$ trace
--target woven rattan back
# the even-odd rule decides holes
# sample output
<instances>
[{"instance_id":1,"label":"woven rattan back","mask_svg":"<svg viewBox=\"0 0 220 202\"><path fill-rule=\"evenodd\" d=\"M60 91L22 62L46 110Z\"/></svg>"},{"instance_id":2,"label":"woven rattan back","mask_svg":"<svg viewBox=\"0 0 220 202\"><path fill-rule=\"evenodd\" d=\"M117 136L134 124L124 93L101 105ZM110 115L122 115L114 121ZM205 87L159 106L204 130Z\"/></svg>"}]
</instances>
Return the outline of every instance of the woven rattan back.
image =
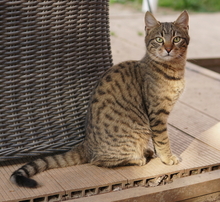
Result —
<instances>
[{"instance_id":1,"label":"woven rattan back","mask_svg":"<svg viewBox=\"0 0 220 202\"><path fill-rule=\"evenodd\" d=\"M15 159L28 156L33 156L67 150L82 140L84 132L84 119L90 94L101 73L112 65L109 36L108 11L108 0L93 0L89 1L85 0L61 0L57 1L51 0L33 0L29 1L11 0L0 0L0 7L0 120L0 161Z\"/></svg>"}]
</instances>

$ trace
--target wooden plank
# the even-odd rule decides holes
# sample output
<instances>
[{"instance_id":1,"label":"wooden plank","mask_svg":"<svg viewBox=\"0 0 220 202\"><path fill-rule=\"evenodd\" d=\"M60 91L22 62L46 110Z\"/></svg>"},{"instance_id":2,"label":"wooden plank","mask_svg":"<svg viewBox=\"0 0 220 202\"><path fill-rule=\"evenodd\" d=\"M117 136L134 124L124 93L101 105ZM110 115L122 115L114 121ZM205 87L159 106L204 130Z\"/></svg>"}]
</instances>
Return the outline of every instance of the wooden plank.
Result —
<instances>
[{"instance_id":1,"label":"wooden plank","mask_svg":"<svg viewBox=\"0 0 220 202\"><path fill-rule=\"evenodd\" d=\"M14 170L15 170L24 164L17 164L15 165L9 165L1 166L0 168L1 178L1 182L0 186L2 191L0 193L4 193L2 202L10 202L26 200L41 198L43 198L43 199L48 196L58 195L62 195L66 194L62 187L58 184L48 172L44 172L40 174L33 177L33 179L37 180L40 184L45 183L45 185L37 188L38 189L30 189L16 186L9 181L10 176Z\"/></svg>"},{"instance_id":2,"label":"wooden plank","mask_svg":"<svg viewBox=\"0 0 220 202\"><path fill-rule=\"evenodd\" d=\"M4 198L3 197L4 193L0 192L0 201L3 201ZM0 190L4 190L3 189L0 183Z\"/></svg>"},{"instance_id":3,"label":"wooden plank","mask_svg":"<svg viewBox=\"0 0 220 202\"><path fill-rule=\"evenodd\" d=\"M187 71L191 71L195 72L199 74L201 74L205 76L213 79L216 80L220 81L220 74L205 68L201 66L199 66L190 62L188 62L187 61L186 66Z\"/></svg>"},{"instance_id":4,"label":"wooden plank","mask_svg":"<svg viewBox=\"0 0 220 202\"><path fill-rule=\"evenodd\" d=\"M220 122L219 122L208 130L204 132L199 135L199 139L209 145L218 150L220 150Z\"/></svg>"},{"instance_id":5,"label":"wooden plank","mask_svg":"<svg viewBox=\"0 0 220 202\"><path fill-rule=\"evenodd\" d=\"M115 51L113 53L113 59L114 57L113 63L116 64L117 64L124 61L131 60L138 60L142 57L143 57L145 53L145 49L140 49L140 47L136 46L135 46L127 41L125 41L120 38L116 35L111 37L111 44L114 45L115 43ZM121 53L125 51L126 49L126 54L123 54ZM116 46L116 44L120 44L120 47ZM117 32L116 33L117 35Z\"/></svg>"},{"instance_id":6,"label":"wooden plank","mask_svg":"<svg viewBox=\"0 0 220 202\"><path fill-rule=\"evenodd\" d=\"M180 98L180 101L205 114L206 114L214 119L215 119L220 122L220 109L219 105L220 97L220 78L218 74L214 72L210 72L210 71L200 67L200 70L199 68L195 68L195 65L187 63L187 67L188 65L190 69L186 69L186 86L185 90L183 94Z\"/></svg>"},{"instance_id":7,"label":"wooden plank","mask_svg":"<svg viewBox=\"0 0 220 202\"><path fill-rule=\"evenodd\" d=\"M220 160L219 158L220 152L211 146L205 143L204 143L200 140L194 138L182 132L177 129L170 126L169 129L169 133L171 145L171 148L175 154L179 155L182 159L183 161L179 164L184 164L184 168L186 169L190 169L194 167L196 168L197 167L215 164L220 164Z\"/></svg>"},{"instance_id":8,"label":"wooden plank","mask_svg":"<svg viewBox=\"0 0 220 202\"><path fill-rule=\"evenodd\" d=\"M89 202L93 201L98 202L104 202L102 201L109 202L130 202L134 201L139 202L144 202L148 201L152 202L165 201L177 201L189 199L195 197L220 191L220 170L219 170L193 176L176 179L173 183L161 186L148 188L142 187L132 188L120 191L121 192L113 192L95 196L73 200L68 201L71 202Z\"/></svg>"},{"instance_id":9,"label":"wooden plank","mask_svg":"<svg viewBox=\"0 0 220 202\"><path fill-rule=\"evenodd\" d=\"M196 59L197 58L188 60L189 62L197 65L205 68L206 69L213 71L219 74L220 72L220 58L204 58ZM219 76L220 78L220 75Z\"/></svg>"},{"instance_id":10,"label":"wooden plank","mask_svg":"<svg viewBox=\"0 0 220 202\"><path fill-rule=\"evenodd\" d=\"M92 190L90 194L96 194L99 192L99 188L105 187L109 187L105 189L111 190L112 189L112 185L119 184L123 187L124 187L127 182L127 179L123 176L113 169L109 168L103 168L91 165L92 164L82 164L84 165L80 165L64 168L49 170L48 172L52 175L56 177L56 181L60 183L58 184L64 188L70 199L71 197L71 193L74 192L79 191L81 195L85 195L87 191Z\"/></svg>"},{"instance_id":11,"label":"wooden plank","mask_svg":"<svg viewBox=\"0 0 220 202\"><path fill-rule=\"evenodd\" d=\"M113 60L114 64L118 64L120 62L130 60L139 60L145 55L146 49L144 41L144 37L145 33L144 28L145 24L144 23L144 15L145 14L133 11L129 11L122 6L119 12L112 13L110 8L110 16L111 38L111 43Z\"/></svg>"},{"instance_id":12,"label":"wooden plank","mask_svg":"<svg viewBox=\"0 0 220 202\"><path fill-rule=\"evenodd\" d=\"M207 194L200 196L194 197L189 199L178 201L181 202L219 202L220 200L220 192L217 192L213 193Z\"/></svg>"},{"instance_id":13,"label":"wooden plank","mask_svg":"<svg viewBox=\"0 0 220 202\"><path fill-rule=\"evenodd\" d=\"M207 130L219 122L215 119L193 108L186 104L181 102L177 102L168 120L170 124L190 135L196 138L198 137L198 135Z\"/></svg>"}]
</instances>

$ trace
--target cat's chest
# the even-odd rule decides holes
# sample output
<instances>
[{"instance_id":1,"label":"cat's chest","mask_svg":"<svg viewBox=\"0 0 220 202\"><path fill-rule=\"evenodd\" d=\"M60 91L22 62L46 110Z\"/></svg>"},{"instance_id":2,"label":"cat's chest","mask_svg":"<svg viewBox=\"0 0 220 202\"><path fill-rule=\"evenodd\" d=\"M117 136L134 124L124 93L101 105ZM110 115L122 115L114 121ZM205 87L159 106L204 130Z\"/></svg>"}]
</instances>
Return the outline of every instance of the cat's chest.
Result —
<instances>
[{"instance_id":1,"label":"cat's chest","mask_svg":"<svg viewBox=\"0 0 220 202\"><path fill-rule=\"evenodd\" d=\"M169 97L171 101L175 103L176 101L179 97L183 91L184 89L185 83L183 78L182 80L170 82L167 82L167 84L164 84L162 88L163 88L164 94L163 92L163 96L165 96Z\"/></svg>"},{"instance_id":2,"label":"cat's chest","mask_svg":"<svg viewBox=\"0 0 220 202\"><path fill-rule=\"evenodd\" d=\"M147 93L146 91L147 96L153 97L155 99L159 99L168 98L169 101L170 99L170 102L176 102L176 101L179 97L182 92L183 92L185 84L184 79L180 79L182 80L174 81L170 81L156 82L148 83L147 86Z\"/></svg>"},{"instance_id":3,"label":"cat's chest","mask_svg":"<svg viewBox=\"0 0 220 202\"><path fill-rule=\"evenodd\" d=\"M164 84L164 88L169 89L170 89L171 92L176 93L177 93L177 94L182 92L184 88L185 84L185 83L184 79L180 79L182 80L173 81L169 81L165 83Z\"/></svg>"}]
</instances>

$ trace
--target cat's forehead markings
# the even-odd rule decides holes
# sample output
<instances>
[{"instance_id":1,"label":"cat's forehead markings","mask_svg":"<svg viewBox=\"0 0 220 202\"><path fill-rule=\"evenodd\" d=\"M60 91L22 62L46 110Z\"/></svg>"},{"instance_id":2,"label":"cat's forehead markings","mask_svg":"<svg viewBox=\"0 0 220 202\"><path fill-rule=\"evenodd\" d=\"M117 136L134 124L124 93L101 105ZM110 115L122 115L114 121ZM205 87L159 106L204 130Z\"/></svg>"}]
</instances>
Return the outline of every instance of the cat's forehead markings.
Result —
<instances>
[{"instance_id":1,"label":"cat's forehead markings","mask_svg":"<svg viewBox=\"0 0 220 202\"><path fill-rule=\"evenodd\" d=\"M162 27L162 31L164 35L169 34L172 29L172 27L171 23L170 23L164 22L166 23L161 23Z\"/></svg>"},{"instance_id":2,"label":"cat's forehead markings","mask_svg":"<svg viewBox=\"0 0 220 202\"><path fill-rule=\"evenodd\" d=\"M171 35L173 38L176 34L176 30L174 28L172 23L164 22L166 23L161 23L161 28L160 33L162 37L165 37L167 35Z\"/></svg>"}]
</instances>

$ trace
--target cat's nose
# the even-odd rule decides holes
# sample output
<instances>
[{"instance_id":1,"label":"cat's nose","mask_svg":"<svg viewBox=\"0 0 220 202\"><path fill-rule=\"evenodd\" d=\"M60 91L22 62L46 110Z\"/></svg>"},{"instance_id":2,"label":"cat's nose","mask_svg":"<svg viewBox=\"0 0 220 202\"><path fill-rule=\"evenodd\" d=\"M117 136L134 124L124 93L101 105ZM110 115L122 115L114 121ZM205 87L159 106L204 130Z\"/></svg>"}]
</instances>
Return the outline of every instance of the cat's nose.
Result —
<instances>
[{"instance_id":1,"label":"cat's nose","mask_svg":"<svg viewBox=\"0 0 220 202\"><path fill-rule=\"evenodd\" d=\"M165 47L165 50L168 52L166 53L170 53L172 49L172 47Z\"/></svg>"}]
</instances>

